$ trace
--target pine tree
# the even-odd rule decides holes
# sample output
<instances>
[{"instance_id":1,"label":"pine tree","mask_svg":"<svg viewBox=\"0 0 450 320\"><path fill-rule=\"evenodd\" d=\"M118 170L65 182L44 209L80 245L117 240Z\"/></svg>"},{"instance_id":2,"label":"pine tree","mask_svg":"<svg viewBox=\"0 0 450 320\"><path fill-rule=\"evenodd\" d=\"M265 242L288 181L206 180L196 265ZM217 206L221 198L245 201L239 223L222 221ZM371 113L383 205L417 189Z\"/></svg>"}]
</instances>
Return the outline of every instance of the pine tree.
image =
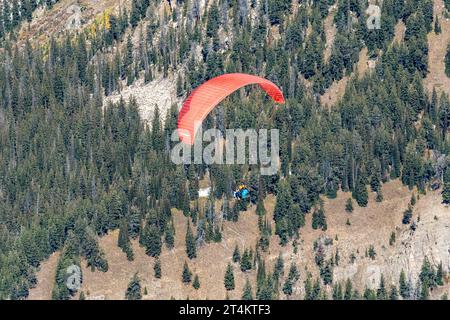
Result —
<instances>
[{"instance_id":1,"label":"pine tree","mask_svg":"<svg viewBox=\"0 0 450 320\"><path fill-rule=\"evenodd\" d=\"M240 262L240 258L241 260L239 249L237 243L233 252L232 260L235 264L236 263Z\"/></svg>"},{"instance_id":2,"label":"pine tree","mask_svg":"<svg viewBox=\"0 0 450 320\"><path fill-rule=\"evenodd\" d=\"M395 232L391 232L390 238L389 241L389 245L392 246L394 245L396 241L396 237Z\"/></svg>"},{"instance_id":3,"label":"pine tree","mask_svg":"<svg viewBox=\"0 0 450 320\"><path fill-rule=\"evenodd\" d=\"M247 249L245 249L243 254L241 258L240 264L240 268L242 272L245 272L251 269L252 268L252 264L249 250Z\"/></svg>"},{"instance_id":4,"label":"pine tree","mask_svg":"<svg viewBox=\"0 0 450 320\"><path fill-rule=\"evenodd\" d=\"M225 288L227 291L234 290L235 288L235 283L233 269L230 263L227 266L227 267L224 278L224 284Z\"/></svg>"},{"instance_id":5,"label":"pine tree","mask_svg":"<svg viewBox=\"0 0 450 320\"><path fill-rule=\"evenodd\" d=\"M402 223L405 224L409 224L411 222L412 214L412 208L409 204L408 206L408 209L404 211L404 214L402 219Z\"/></svg>"},{"instance_id":6,"label":"pine tree","mask_svg":"<svg viewBox=\"0 0 450 320\"><path fill-rule=\"evenodd\" d=\"M377 294L377 299L380 300L387 300L388 298L387 291L385 285L384 275L382 273L380 280L379 289L378 287Z\"/></svg>"},{"instance_id":7,"label":"pine tree","mask_svg":"<svg viewBox=\"0 0 450 320\"><path fill-rule=\"evenodd\" d=\"M297 268L295 264L293 264L295 263L291 264L288 276L283 286L283 293L289 296L292 295L293 291L293 286L298 279L299 276Z\"/></svg>"},{"instance_id":8,"label":"pine tree","mask_svg":"<svg viewBox=\"0 0 450 320\"><path fill-rule=\"evenodd\" d=\"M155 278L160 279L162 274L161 271L161 263L159 259L156 259L154 265L154 274Z\"/></svg>"},{"instance_id":9,"label":"pine tree","mask_svg":"<svg viewBox=\"0 0 450 320\"><path fill-rule=\"evenodd\" d=\"M186 284L191 282L191 278L192 274L186 261L184 263L182 274L182 281L185 285Z\"/></svg>"},{"instance_id":10,"label":"pine tree","mask_svg":"<svg viewBox=\"0 0 450 320\"><path fill-rule=\"evenodd\" d=\"M449 203L450 205L450 167L448 166L445 171L443 179L443 188L442 195L443 203L448 205Z\"/></svg>"},{"instance_id":11,"label":"pine tree","mask_svg":"<svg viewBox=\"0 0 450 320\"><path fill-rule=\"evenodd\" d=\"M389 295L389 299L392 300L398 300L398 292L396 286L392 285L391 284L391 289Z\"/></svg>"},{"instance_id":12,"label":"pine tree","mask_svg":"<svg viewBox=\"0 0 450 320\"><path fill-rule=\"evenodd\" d=\"M165 234L165 242L168 249L173 249L174 245L175 237L175 230L172 224L173 223L170 223L167 228Z\"/></svg>"},{"instance_id":13,"label":"pine tree","mask_svg":"<svg viewBox=\"0 0 450 320\"><path fill-rule=\"evenodd\" d=\"M190 227L190 223L188 222L186 233L185 241L186 247L186 252L189 259L193 259L197 257L196 248L196 244L195 239L193 235L192 231Z\"/></svg>"},{"instance_id":14,"label":"pine tree","mask_svg":"<svg viewBox=\"0 0 450 320\"><path fill-rule=\"evenodd\" d=\"M140 4L137 0L133 0L132 3L130 18L130 23L133 28L136 27L141 17L140 8Z\"/></svg>"},{"instance_id":15,"label":"pine tree","mask_svg":"<svg viewBox=\"0 0 450 320\"><path fill-rule=\"evenodd\" d=\"M347 278L345 286L344 296L344 300L352 300L353 296L353 288L351 280L348 278Z\"/></svg>"},{"instance_id":16,"label":"pine tree","mask_svg":"<svg viewBox=\"0 0 450 320\"><path fill-rule=\"evenodd\" d=\"M438 266L438 268L436 274L436 283L438 286L442 286L444 284L443 279L444 274L443 270L442 261L441 261Z\"/></svg>"},{"instance_id":17,"label":"pine tree","mask_svg":"<svg viewBox=\"0 0 450 320\"><path fill-rule=\"evenodd\" d=\"M137 274L138 273L136 273L131 280L126 291L125 298L128 300L141 300L142 298L141 287L140 280Z\"/></svg>"},{"instance_id":18,"label":"pine tree","mask_svg":"<svg viewBox=\"0 0 450 320\"><path fill-rule=\"evenodd\" d=\"M342 288L341 283L338 283L333 286L332 296L333 300L341 300L343 299Z\"/></svg>"},{"instance_id":19,"label":"pine tree","mask_svg":"<svg viewBox=\"0 0 450 320\"><path fill-rule=\"evenodd\" d=\"M375 291L371 289L366 287L364 293L364 295L363 296L365 300L376 300L377 298L377 296Z\"/></svg>"},{"instance_id":20,"label":"pine tree","mask_svg":"<svg viewBox=\"0 0 450 320\"><path fill-rule=\"evenodd\" d=\"M124 218L120 224L118 240L118 245L122 250L122 251L126 253L128 261L132 261L134 260L134 256L131 245L128 232L128 226L125 220Z\"/></svg>"},{"instance_id":21,"label":"pine tree","mask_svg":"<svg viewBox=\"0 0 450 320\"><path fill-rule=\"evenodd\" d=\"M403 269L402 268L400 275L399 281L399 285L400 295L401 295L403 299L405 299L409 298L410 294L409 286L407 282L405 273Z\"/></svg>"},{"instance_id":22,"label":"pine tree","mask_svg":"<svg viewBox=\"0 0 450 320\"><path fill-rule=\"evenodd\" d=\"M348 198L346 202L345 207L346 212L350 212L349 213L353 212L354 208L353 207L353 200L350 198Z\"/></svg>"},{"instance_id":23,"label":"pine tree","mask_svg":"<svg viewBox=\"0 0 450 320\"><path fill-rule=\"evenodd\" d=\"M283 275L284 271L284 261L282 256L280 252L275 263L274 270L274 274L273 272L274 277L278 279L279 278Z\"/></svg>"},{"instance_id":24,"label":"pine tree","mask_svg":"<svg viewBox=\"0 0 450 320\"><path fill-rule=\"evenodd\" d=\"M196 274L194 278L193 284L193 288L197 290L200 288L200 284L198 275Z\"/></svg>"},{"instance_id":25,"label":"pine tree","mask_svg":"<svg viewBox=\"0 0 450 320\"><path fill-rule=\"evenodd\" d=\"M148 223L147 223L145 227L141 236L140 242L146 249L146 254L147 254L153 257L159 256L161 252L161 248L162 244L161 237L159 229L155 225Z\"/></svg>"},{"instance_id":26,"label":"pine tree","mask_svg":"<svg viewBox=\"0 0 450 320\"><path fill-rule=\"evenodd\" d=\"M313 215L312 216L312 228L316 230L316 229L320 229L324 231L328 230L327 229L327 225L325 213L324 209L322 205L320 205L320 207L314 211Z\"/></svg>"},{"instance_id":27,"label":"pine tree","mask_svg":"<svg viewBox=\"0 0 450 320\"><path fill-rule=\"evenodd\" d=\"M450 44L447 49L447 53L445 59L445 71L448 77L450 77Z\"/></svg>"},{"instance_id":28,"label":"pine tree","mask_svg":"<svg viewBox=\"0 0 450 320\"><path fill-rule=\"evenodd\" d=\"M442 32L441 25L439 19L439 18L437 15L435 19L434 30L435 34L440 34Z\"/></svg>"},{"instance_id":29,"label":"pine tree","mask_svg":"<svg viewBox=\"0 0 450 320\"><path fill-rule=\"evenodd\" d=\"M243 300L253 300L253 297L252 288L250 283L247 277L246 282L243 290L242 299Z\"/></svg>"},{"instance_id":30,"label":"pine tree","mask_svg":"<svg viewBox=\"0 0 450 320\"><path fill-rule=\"evenodd\" d=\"M367 188L361 175L358 179L355 189L352 194L359 206L364 207L366 207L368 202L368 195Z\"/></svg>"}]
</instances>

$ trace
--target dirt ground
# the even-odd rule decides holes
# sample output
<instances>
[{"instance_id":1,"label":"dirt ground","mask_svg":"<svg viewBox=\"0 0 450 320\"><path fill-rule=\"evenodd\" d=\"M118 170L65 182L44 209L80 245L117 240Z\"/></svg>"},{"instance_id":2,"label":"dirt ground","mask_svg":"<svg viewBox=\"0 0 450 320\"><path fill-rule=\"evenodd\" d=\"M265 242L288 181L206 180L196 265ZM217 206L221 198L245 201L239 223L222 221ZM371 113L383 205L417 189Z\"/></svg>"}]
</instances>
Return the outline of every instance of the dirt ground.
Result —
<instances>
[{"instance_id":1,"label":"dirt ground","mask_svg":"<svg viewBox=\"0 0 450 320\"><path fill-rule=\"evenodd\" d=\"M423 82L430 93L432 92L434 87L439 92L445 92L450 95L450 78L445 75L445 66L444 61L447 48L450 43L450 19L446 19L443 15L445 9L443 0L434 0L434 14L438 16L443 31L437 35L433 32L428 35L429 57L429 74Z\"/></svg>"},{"instance_id":2,"label":"dirt ground","mask_svg":"<svg viewBox=\"0 0 450 320\"><path fill-rule=\"evenodd\" d=\"M57 252L53 253L49 258L40 265L39 270L36 275L38 280L38 284L36 288L30 290L30 293L28 299L33 300L47 300L51 299L52 293L56 272L56 267L60 253L58 250Z\"/></svg>"},{"instance_id":3,"label":"dirt ground","mask_svg":"<svg viewBox=\"0 0 450 320\"><path fill-rule=\"evenodd\" d=\"M337 7L335 4L330 10L328 15L325 19L324 23L324 27L326 39L325 49L324 54L324 58L325 62L328 62L330 57L335 37L337 32L337 28L334 22L334 18Z\"/></svg>"},{"instance_id":4,"label":"dirt ground","mask_svg":"<svg viewBox=\"0 0 450 320\"><path fill-rule=\"evenodd\" d=\"M399 21L398 21L395 27L394 38L394 42L396 43L400 43L403 41L406 29L406 27L403 21L401 20Z\"/></svg>"}]
</instances>

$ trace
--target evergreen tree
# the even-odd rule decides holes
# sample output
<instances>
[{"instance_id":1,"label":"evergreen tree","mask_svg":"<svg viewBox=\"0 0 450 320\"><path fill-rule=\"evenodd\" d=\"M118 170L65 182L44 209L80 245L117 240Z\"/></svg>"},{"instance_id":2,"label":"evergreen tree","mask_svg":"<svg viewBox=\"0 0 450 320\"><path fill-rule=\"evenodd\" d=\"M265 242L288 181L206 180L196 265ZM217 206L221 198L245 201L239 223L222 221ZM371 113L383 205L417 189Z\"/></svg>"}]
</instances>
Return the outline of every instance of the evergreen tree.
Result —
<instances>
[{"instance_id":1,"label":"evergreen tree","mask_svg":"<svg viewBox=\"0 0 450 320\"><path fill-rule=\"evenodd\" d=\"M196 274L194 278L193 284L193 288L197 290L200 288L200 284L198 275Z\"/></svg>"},{"instance_id":2,"label":"evergreen tree","mask_svg":"<svg viewBox=\"0 0 450 320\"><path fill-rule=\"evenodd\" d=\"M193 235L192 231L190 227L190 223L188 222L186 233L185 241L186 247L186 252L189 259L193 259L197 257L196 248L196 244L195 239Z\"/></svg>"},{"instance_id":3,"label":"evergreen tree","mask_svg":"<svg viewBox=\"0 0 450 320\"><path fill-rule=\"evenodd\" d=\"M154 274L155 278L160 279L162 274L161 273L161 263L159 259L156 259L154 265L153 270L154 268Z\"/></svg>"},{"instance_id":4,"label":"evergreen tree","mask_svg":"<svg viewBox=\"0 0 450 320\"><path fill-rule=\"evenodd\" d=\"M165 242L168 249L173 249L175 240L175 230L172 223L170 223L167 228L165 234Z\"/></svg>"},{"instance_id":5,"label":"evergreen tree","mask_svg":"<svg viewBox=\"0 0 450 320\"><path fill-rule=\"evenodd\" d=\"M133 261L134 259L134 255L132 249L131 244L128 233L128 226L125 220L124 219L121 223L119 231L118 241L118 245L122 250L122 251L126 253L128 261Z\"/></svg>"},{"instance_id":6,"label":"evergreen tree","mask_svg":"<svg viewBox=\"0 0 450 320\"><path fill-rule=\"evenodd\" d=\"M449 203L450 205L450 168L448 167L447 167L444 174L443 183L443 188L442 195L443 203L448 205Z\"/></svg>"},{"instance_id":7,"label":"evergreen tree","mask_svg":"<svg viewBox=\"0 0 450 320\"><path fill-rule=\"evenodd\" d=\"M239 249L237 243L233 252L232 260L235 264L236 263L240 262L240 258L241 260Z\"/></svg>"},{"instance_id":8,"label":"evergreen tree","mask_svg":"<svg viewBox=\"0 0 450 320\"><path fill-rule=\"evenodd\" d=\"M190 283L191 281L192 274L186 261L184 263L182 274L182 282L185 284Z\"/></svg>"},{"instance_id":9,"label":"evergreen tree","mask_svg":"<svg viewBox=\"0 0 450 320\"><path fill-rule=\"evenodd\" d=\"M398 300L398 292L396 286L392 285L391 284L391 289L389 295L389 299L392 300Z\"/></svg>"},{"instance_id":10,"label":"evergreen tree","mask_svg":"<svg viewBox=\"0 0 450 320\"><path fill-rule=\"evenodd\" d=\"M364 207L366 207L368 202L368 195L367 188L362 177L360 176L356 185L355 189L352 194L359 206Z\"/></svg>"},{"instance_id":11,"label":"evergreen tree","mask_svg":"<svg viewBox=\"0 0 450 320\"><path fill-rule=\"evenodd\" d=\"M252 288L250 283L247 277L246 282L243 290L242 299L243 300L253 300L253 297Z\"/></svg>"},{"instance_id":12,"label":"evergreen tree","mask_svg":"<svg viewBox=\"0 0 450 320\"><path fill-rule=\"evenodd\" d=\"M140 239L140 243L146 248L146 254L151 255L149 256L155 257L159 256L161 252L161 248L162 244L161 237L159 229L155 225L148 223L147 223L144 229Z\"/></svg>"},{"instance_id":13,"label":"evergreen tree","mask_svg":"<svg viewBox=\"0 0 450 320\"><path fill-rule=\"evenodd\" d=\"M333 300L342 300L343 298L342 288L341 283L338 283L333 286L332 296Z\"/></svg>"},{"instance_id":14,"label":"evergreen tree","mask_svg":"<svg viewBox=\"0 0 450 320\"><path fill-rule=\"evenodd\" d=\"M403 299L405 299L409 298L410 294L410 291L409 286L407 282L406 276L404 271L402 268L400 275L399 281L399 285L400 295L401 295Z\"/></svg>"},{"instance_id":15,"label":"evergreen tree","mask_svg":"<svg viewBox=\"0 0 450 320\"><path fill-rule=\"evenodd\" d=\"M142 298L141 287L140 280L137 274L137 272L133 277L129 283L125 294L125 298L128 300L141 300Z\"/></svg>"},{"instance_id":16,"label":"evergreen tree","mask_svg":"<svg viewBox=\"0 0 450 320\"><path fill-rule=\"evenodd\" d=\"M385 285L384 275L382 273L380 280L379 289L378 287L377 294L377 299L380 300L387 300L388 298L388 294Z\"/></svg>"},{"instance_id":17,"label":"evergreen tree","mask_svg":"<svg viewBox=\"0 0 450 320\"><path fill-rule=\"evenodd\" d=\"M346 281L344 295L344 300L352 300L353 296L353 287L350 279L347 279Z\"/></svg>"},{"instance_id":18,"label":"evergreen tree","mask_svg":"<svg viewBox=\"0 0 450 320\"><path fill-rule=\"evenodd\" d=\"M283 293L289 296L292 295L293 291L293 286L298 279L299 276L297 268L295 264L291 264L291 265L288 276L283 286Z\"/></svg>"},{"instance_id":19,"label":"evergreen tree","mask_svg":"<svg viewBox=\"0 0 450 320\"><path fill-rule=\"evenodd\" d=\"M437 15L435 19L434 30L435 34L440 34L442 32L441 25L439 19L439 18Z\"/></svg>"},{"instance_id":20,"label":"evergreen tree","mask_svg":"<svg viewBox=\"0 0 450 320\"><path fill-rule=\"evenodd\" d=\"M320 207L314 211L313 215L312 216L312 228L315 229L320 229L324 231L328 230L327 229L327 225L324 208L323 207L321 204Z\"/></svg>"},{"instance_id":21,"label":"evergreen tree","mask_svg":"<svg viewBox=\"0 0 450 320\"><path fill-rule=\"evenodd\" d=\"M250 253L248 249L245 249L240 261L240 268L242 272L245 272L251 269L252 267L252 263Z\"/></svg>"},{"instance_id":22,"label":"evergreen tree","mask_svg":"<svg viewBox=\"0 0 450 320\"><path fill-rule=\"evenodd\" d=\"M224 278L224 284L225 288L227 291L234 290L235 288L235 283L233 269L230 263L227 266L227 267Z\"/></svg>"},{"instance_id":23,"label":"evergreen tree","mask_svg":"<svg viewBox=\"0 0 450 320\"><path fill-rule=\"evenodd\" d=\"M447 53L445 59L445 72L449 78L450 76L450 44L447 49Z\"/></svg>"},{"instance_id":24,"label":"evergreen tree","mask_svg":"<svg viewBox=\"0 0 450 320\"><path fill-rule=\"evenodd\" d=\"M353 207L353 202L351 198L348 198L346 202L345 207L346 212L350 212L349 213L353 212L354 208Z\"/></svg>"},{"instance_id":25,"label":"evergreen tree","mask_svg":"<svg viewBox=\"0 0 450 320\"><path fill-rule=\"evenodd\" d=\"M436 274L436 283L438 286L442 286L444 284L443 279L444 274L443 269L442 262L440 262L438 266L438 268Z\"/></svg>"}]
</instances>

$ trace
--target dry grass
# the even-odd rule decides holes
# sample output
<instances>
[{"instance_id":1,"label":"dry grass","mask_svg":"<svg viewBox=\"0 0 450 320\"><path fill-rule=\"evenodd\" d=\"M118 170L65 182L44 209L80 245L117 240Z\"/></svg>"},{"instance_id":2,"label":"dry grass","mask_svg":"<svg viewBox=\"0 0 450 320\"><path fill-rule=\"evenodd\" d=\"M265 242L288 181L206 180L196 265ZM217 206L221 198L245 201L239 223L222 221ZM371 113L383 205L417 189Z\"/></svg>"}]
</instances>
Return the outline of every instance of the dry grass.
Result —
<instances>
[{"instance_id":1,"label":"dry grass","mask_svg":"<svg viewBox=\"0 0 450 320\"><path fill-rule=\"evenodd\" d=\"M38 280L38 284L36 288L30 290L29 299L32 300L47 300L51 299L52 292L56 273L56 267L60 253L59 251L54 253L45 261L41 264L39 270L36 274Z\"/></svg>"},{"instance_id":2,"label":"dry grass","mask_svg":"<svg viewBox=\"0 0 450 320\"><path fill-rule=\"evenodd\" d=\"M396 25L395 27L394 38L393 42L398 43L399 43L403 42L406 29L406 27L403 21L401 20L399 20Z\"/></svg>"},{"instance_id":3,"label":"dry grass","mask_svg":"<svg viewBox=\"0 0 450 320\"><path fill-rule=\"evenodd\" d=\"M334 40L337 32L337 28L334 22L334 18L337 7L333 6L329 12L328 16L325 18L324 23L324 28L326 39L324 54L324 58L325 62L328 62L331 55L331 53L333 46Z\"/></svg>"},{"instance_id":4,"label":"dry grass","mask_svg":"<svg viewBox=\"0 0 450 320\"><path fill-rule=\"evenodd\" d=\"M438 16L443 31L437 35L433 32L428 35L429 57L428 64L429 62L429 73L424 82L424 84L430 93L435 87L438 92L445 92L450 95L450 78L445 75L445 65L444 61L448 46L450 42L450 19L446 19L443 15L444 11L444 5L443 0L434 0L434 14Z\"/></svg>"}]
</instances>

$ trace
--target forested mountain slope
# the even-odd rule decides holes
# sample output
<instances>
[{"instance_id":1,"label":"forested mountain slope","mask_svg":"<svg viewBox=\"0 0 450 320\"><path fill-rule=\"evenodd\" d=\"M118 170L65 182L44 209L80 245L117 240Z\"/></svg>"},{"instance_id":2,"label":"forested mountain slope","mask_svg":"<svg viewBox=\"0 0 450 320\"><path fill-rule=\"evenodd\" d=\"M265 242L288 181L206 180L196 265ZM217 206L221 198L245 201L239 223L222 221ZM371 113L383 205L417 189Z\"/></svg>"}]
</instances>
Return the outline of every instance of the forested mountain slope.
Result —
<instances>
[{"instance_id":1,"label":"forested mountain slope","mask_svg":"<svg viewBox=\"0 0 450 320\"><path fill-rule=\"evenodd\" d=\"M429 0L383 1L380 31L366 29L367 1L349 0L289 1L284 0L250 1L240 0L178 1L133 0L122 5L107 0L86 6L85 21L47 26L43 30L27 28L61 13L74 4L67 2L25 2L2 1L0 77L0 299L41 298L67 299L80 297L146 298L223 298L226 293L232 298L379 299L392 298L415 299L439 298L448 290L449 254L449 235L450 170L447 165L450 102L446 88L444 50L433 46L445 42L448 27L446 2ZM258 168L245 165L174 165L169 158L171 132L175 129L180 101L203 81L226 72L244 72L266 77L281 87L288 102L278 109L258 90L244 89L228 98L205 120L204 127L229 128L279 128L281 171L274 176L260 176ZM66 268L73 264L82 266L83 282L81 290L68 289ZM229 191L243 181L251 188L250 202L234 202ZM333 107L325 109L324 94L345 78L343 98L336 98ZM352 77L362 56L375 62L371 70ZM213 189L209 199L198 199L199 184L207 179ZM401 41L393 41L402 23L406 26Z\"/></svg>"}]
</instances>

